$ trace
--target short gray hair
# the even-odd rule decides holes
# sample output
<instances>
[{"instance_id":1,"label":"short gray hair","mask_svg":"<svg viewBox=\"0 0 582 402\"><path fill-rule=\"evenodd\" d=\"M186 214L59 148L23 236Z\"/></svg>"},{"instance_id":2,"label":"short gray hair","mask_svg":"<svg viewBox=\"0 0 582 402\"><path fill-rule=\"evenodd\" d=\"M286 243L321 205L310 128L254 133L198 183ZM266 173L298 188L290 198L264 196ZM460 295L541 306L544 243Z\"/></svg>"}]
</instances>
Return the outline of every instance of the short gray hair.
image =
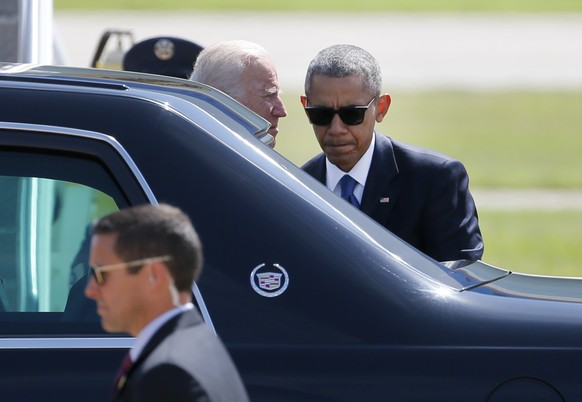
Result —
<instances>
[{"instance_id":1,"label":"short gray hair","mask_svg":"<svg viewBox=\"0 0 582 402\"><path fill-rule=\"evenodd\" d=\"M236 99L241 99L244 95L241 86L241 82L240 78L247 66L261 59L270 58L269 53L261 46L252 42L241 40L231 40L217 43L204 49L197 57L190 80L206 84L218 89Z\"/></svg>"},{"instance_id":2,"label":"short gray hair","mask_svg":"<svg viewBox=\"0 0 582 402\"><path fill-rule=\"evenodd\" d=\"M364 89L375 96L380 95L382 88L382 78L380 66L375 58L367 51L357 46L345 44L338 44L326 48L320 51L311 62L308 68L305 81L305 93L308 97L311 89L312 79L313 75L322 75L327 77L340 78L358 75L364 77Z\"/></svg>"}]
</instances>

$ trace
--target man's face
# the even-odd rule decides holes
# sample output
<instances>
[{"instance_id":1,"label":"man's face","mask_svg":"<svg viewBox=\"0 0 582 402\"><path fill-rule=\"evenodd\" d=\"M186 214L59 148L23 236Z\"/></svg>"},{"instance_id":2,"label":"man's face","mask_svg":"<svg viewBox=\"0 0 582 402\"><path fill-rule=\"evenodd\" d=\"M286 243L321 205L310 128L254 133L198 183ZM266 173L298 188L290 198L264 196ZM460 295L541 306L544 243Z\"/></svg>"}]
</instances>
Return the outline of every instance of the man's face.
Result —
<instances>
[{"instance_id":1,"label":"man's face","mask_svg":"<svg viewBox=\"0 0 582 402\"><path fill-rule=\"evenodd\" d=\"M144 271L140 270L137 274L130 274L125 268L104 272L105 282L99 286L91 277L85 288L85 295L96 301L98 314L101 318L102 328L108 332L124 332L136 336L144 325L143 320L145 309L143 301L144 293L147 289L143 282ZM100 267L125 262L115 253L114 248L117 234L107 234L105 235L94 235L91 242L90 259L91 266Z\"/></svg>"},{"instance_id":2,"label":"man's face","mask_svg":"<svg viewBox=\"0 0 582 402\"><path fill-rule=\"evenodd\" d=\"M244 105L271 123L271 126L268 132L275 138L278 132L278 120L288 114L280 97L280 89L276 70L274 64L269 59L258 61L250 65L245 69L241 78L242 82L244 95L237 100ZM275 143L273 142L273 148Z\"/></svg>"},{"instance_id":3,"label":"man's face","mask_svg":"<svg viewBox=\"0 0 582 402\"><path fill-rule=\"evenodd\" d=\"M387 111L389 103L389 95L383 95L373 102L366 112L362 123L357 125L346 125L336 113L329 125L312 125L317 139L322 150L330 161L344 172L351 170L367 150L371 142L376 121L380 122ZM363 77L358 75L339 78L335 78L319 75L313 75L310 92L307 97L307 106L313 106L337 109L348 106L366 106L375 95L364 89ZM305 107L305 98L301 99Z\"/></svg>"}]
</instances>

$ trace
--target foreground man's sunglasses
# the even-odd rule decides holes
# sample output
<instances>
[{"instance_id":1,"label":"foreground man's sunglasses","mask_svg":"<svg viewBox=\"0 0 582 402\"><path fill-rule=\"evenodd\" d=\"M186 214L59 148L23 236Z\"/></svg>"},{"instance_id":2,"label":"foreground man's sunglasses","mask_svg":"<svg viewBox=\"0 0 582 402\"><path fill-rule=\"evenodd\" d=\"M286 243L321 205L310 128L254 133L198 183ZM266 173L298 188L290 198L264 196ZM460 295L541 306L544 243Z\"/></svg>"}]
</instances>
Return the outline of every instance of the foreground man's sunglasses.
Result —
<instances>
[{"instance_id":1,"label":"foreground man's sunglasses","mask_svg":"<svg viewBox=\"0 0 582 402\"><path fill-rule=\"evenodd\" d=\"M119 263L101 266L90 266L90 277L92 277L98 285L102 286L105 282L105 273L114 270L132 267L137 267L157 262L164 262L168 261L172 259L172 257L168 255L163 256L159 256Z\"/></svg>"}]
</instances>

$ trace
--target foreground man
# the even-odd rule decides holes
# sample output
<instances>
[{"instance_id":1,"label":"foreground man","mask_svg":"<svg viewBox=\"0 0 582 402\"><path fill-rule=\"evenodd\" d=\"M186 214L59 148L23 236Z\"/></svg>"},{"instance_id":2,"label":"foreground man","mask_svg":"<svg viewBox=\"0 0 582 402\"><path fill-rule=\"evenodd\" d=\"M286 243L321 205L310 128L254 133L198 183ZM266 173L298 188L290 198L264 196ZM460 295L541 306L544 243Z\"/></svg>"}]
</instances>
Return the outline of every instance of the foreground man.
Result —
<instances>
[{"instance_id":1,"label":"foreground man","mask_svg":"<svg viewBox=\"0 0 582 402\"><path fill-rule=\"evenodd\" d=\"M93 227L90 251L91 278L85 289L86 296L96 301L103 328L109 332L125 332L137 337L116 378L110 400L119 401L199 401L248 402L248 397L238 373L221 341L205 325L191 301L191 289L201 270L203 256L199 239L188 217L178 209L167 205L144 205L122 210L102 218Z\"/></svg>"},{"instance_id":2,"label":"foreground man","mask_svg":"<svg viewBox=\"0 0 582 402\"><path fill-rule=\"evenodd\" d=\"M390 95L381 94L382 79L380 68L374 57L361 48L350 45L334 45L319 52L309 65L305 82L305 95L301 100L323 152L306 163L302 168L329 188L417 249L439 261L476 260L483 256L483 244L474 202L468 188L468 174L460 162L432 151L405 144L375 132L375 123L383 120L388 111L391 101Z\"/></svg>"}]
</instances>

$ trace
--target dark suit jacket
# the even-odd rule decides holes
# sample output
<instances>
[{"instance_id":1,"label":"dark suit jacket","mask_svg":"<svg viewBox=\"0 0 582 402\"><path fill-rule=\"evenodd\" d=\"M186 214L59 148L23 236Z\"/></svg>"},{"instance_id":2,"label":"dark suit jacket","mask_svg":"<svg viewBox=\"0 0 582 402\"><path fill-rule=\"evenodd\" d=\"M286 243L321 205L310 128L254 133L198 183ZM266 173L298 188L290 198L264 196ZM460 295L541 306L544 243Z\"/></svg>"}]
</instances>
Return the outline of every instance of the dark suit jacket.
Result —
<instances>
[{"instance_id":1,"label":"dark suit jacket","mask_svg":"<svg viewBox=\"0 0 582 402\"><path fill-rule=\"evenodd\" d=\"M225 348L217 336L207 328L196 310L190 310L173 318L162 326L154 335L128 373L126 383L117 394L117 401L164 402L184 401L211 402L248 402L248 397L238 373Z\"/></svg>"},{"instance_id":2,"label":"dark suit jacket","mask_svg":"<svg viewBox=\"0 0 582 402\"><path fill-rule=\"evenodd\" d=\"M468 188L468 175L462 163L435 152L399 142L380 134L376 134L376 141L372 161L365 186L360 209L405 241L438 261L469 260L481 259L483 252L483 245L474 202ZM326 176L325 155L321 153L301 167L315 178L325 184Z\"/></svg>"}]
</instances>

